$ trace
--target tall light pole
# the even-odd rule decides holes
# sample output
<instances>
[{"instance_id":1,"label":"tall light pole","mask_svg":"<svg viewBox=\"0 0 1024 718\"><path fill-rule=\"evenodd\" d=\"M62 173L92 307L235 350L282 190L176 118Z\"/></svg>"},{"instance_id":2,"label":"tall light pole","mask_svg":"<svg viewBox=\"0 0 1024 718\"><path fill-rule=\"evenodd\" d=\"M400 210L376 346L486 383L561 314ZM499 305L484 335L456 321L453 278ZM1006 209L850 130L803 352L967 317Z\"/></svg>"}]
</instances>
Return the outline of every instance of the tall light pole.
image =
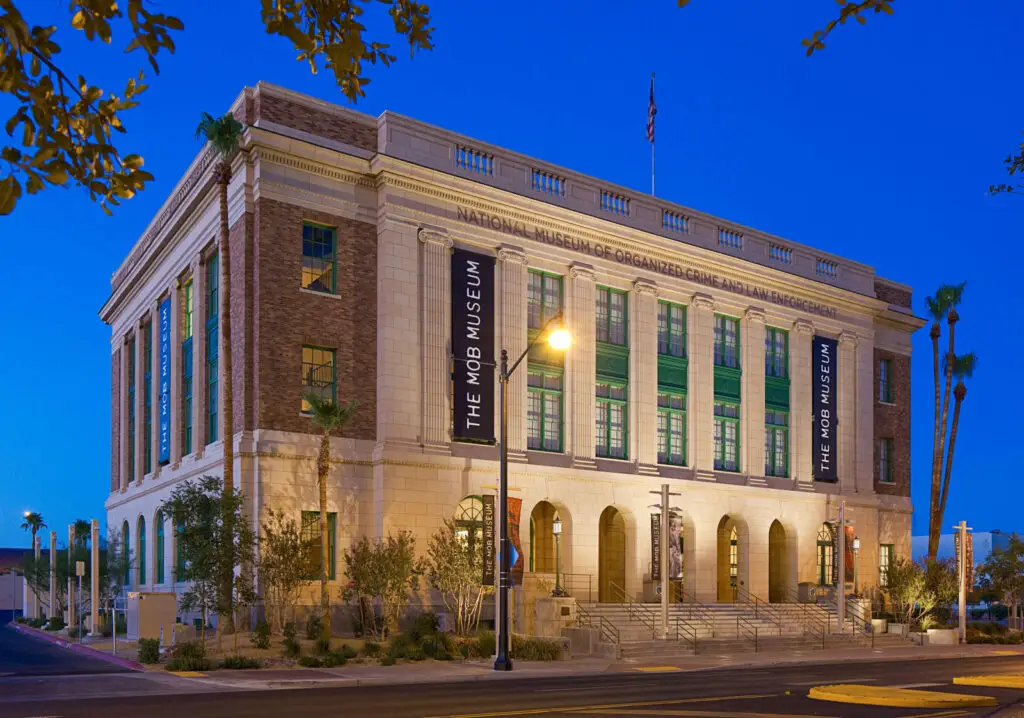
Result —
<instances>
[{"instance_id":1,"label":"tall light pole","mask_svg":"<svg viewBox=\"0 0 1024 718\"><path fill-rule=\"evenodd\" d=\"M526 357L530 350L543 335L552 348L559 351L566 351L572 343L571 333L555 324L561 322L562 313L558 312L547 321L541 330L512 365L508 366L508 353L506 349L501 350L499 381L500 418L499 451L499 502L498 517L500 573L497 601L497 654L494 666L495 671L512 671L510 652L509 592L511 581L511 549L508 530L508 484L507 427L508 421L507 388L510 377Z\"/></svg>"},{"instance_id":2,"label":"tall light pole","mask_svg":"<svg viewBox=\"0 0 1024 718\"><path fill-rule=\"evenodd\" d=\"M858 583L860 538L855 536L852 543L852 547L854 554L854 596L859 595Z\"/></svg>"},{"instance_id":3,"label":"tall light pole","mask_svg":"<svg viewBox=\"0 0 1024 718\"><path fill-rule=\"evenodd\" d=\"M557 512L556 512L553 519L552 526L552 531L555 541L555 558L556 562L555 571L555 587L553 595L557 597L563 596L563 590L560 581L561 566L560 557L560 537L563 529L562 522Z\"/></svg>"}]
</instances>

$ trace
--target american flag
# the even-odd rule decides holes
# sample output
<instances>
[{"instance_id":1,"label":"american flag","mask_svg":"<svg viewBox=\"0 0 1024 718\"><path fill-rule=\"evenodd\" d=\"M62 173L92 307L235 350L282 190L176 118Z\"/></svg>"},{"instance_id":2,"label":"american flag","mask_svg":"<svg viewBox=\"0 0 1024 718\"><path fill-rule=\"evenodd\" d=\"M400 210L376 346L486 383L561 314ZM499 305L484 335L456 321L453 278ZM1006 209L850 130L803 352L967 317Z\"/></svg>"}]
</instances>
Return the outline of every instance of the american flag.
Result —
<instances>
[{"instance_id":1,"label":"american flag","mask_svg":"<svg viewBox=\"0 0 1024 718\"><path fill-rule=\"evenodd\" d=\"M652 72L652 77L650 89L650 93L648 113L646 130L647 134L647 140L652 143L655 141L655 118L657 111L654 94L654 76Z\"/></svg>"}]
</instances>

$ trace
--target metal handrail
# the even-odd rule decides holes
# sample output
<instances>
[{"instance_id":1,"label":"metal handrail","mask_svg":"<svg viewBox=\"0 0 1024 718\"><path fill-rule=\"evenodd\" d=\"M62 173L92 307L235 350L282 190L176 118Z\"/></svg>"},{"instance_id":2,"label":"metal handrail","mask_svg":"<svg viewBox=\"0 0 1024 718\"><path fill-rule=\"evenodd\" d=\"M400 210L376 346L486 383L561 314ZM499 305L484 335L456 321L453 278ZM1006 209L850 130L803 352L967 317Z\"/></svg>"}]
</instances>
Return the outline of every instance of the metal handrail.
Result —
<instances>
[{"instance_id":1,"label":"metal handrail","mask_svg":"<svg viewBox=\"0 0 1024 718\"><path fill-rule=\"evenodd\" d=\"M748 638L752 638L754 645L754 652L758 653L758 629L756 624L741 616L737 616L736 620L737 624L736 633L736 638L739 639L744 637Z\"/></svg>"},{"instance_id":2,"label":"metal handrail","mask_svg":"<svg viewBox=\"0 0 1024 718\"><path fill-rule=\"evenodd\" d=\"M636 602L627 595L624 589L614 582L609 581L609 585L613 594L619 601L627 607L627 614L631 621L636 615L641 622L648 626L652 632L652 637L657 635L657 626L658 622L654 612L643 604Z\"/></svg>"},{"instance_id":3,"label":"metal handrail","mask_svg":"<svg viewBox=\"0 0 1024 718\"><path fill-rule=\"evenodd\" d=\"M592 629L596 628L599 632L602 639L617 646L619 645L620 639L618 629L609 621L602 616L592 614L584 609L577 602L577 624L581 626L585 625Z\"/></svg>"},{"instance_id":4,"label":"metal handrail","mask_svg":"<svg viewBox=\"0 0 1024 718\"><path fill-rule=\"evenodd\" d=\"M687 620L691 622L695 614L698 621L704 625L710 633L713 639L715 636L715 622L714 617L710 609L704 604L696 600L694 596L684 591L681 595L684 599L684 604L687 609L688 616Z\"/></svg>"},{"instance_id":5,"label":"metal handrail","mask_svg":"<svg viewBox=\"0 0 1024 718\"><path fill-rule=\"evenodd\" d=\"M851 635L853 639L869 644L874 648L874 633L871 628L870 617L866 618L861 610L856 608L856 604L847 603L844 621L849 621L853 628ZM835 610L838 629L841 635L846 634L844 625L838 625L838 608L837 601L830 599L824 601L829 613L829 626L831 626L831 611Z\"/></svg>"},{"instance_id":6,"label":"metal handrail","mask_svg":"<svg viewBox=\"0 0 1024 718\"><path fill-rule=\"evenodd\" d=\"M795 588L790 587L787 591L787 599L793 604L800 606L803 622L803 627L805 634L820 637L822 650L826 648L826 640L827 636L830 632L830 616L824 621L821 620L820 616L816 616L812 607L817 608L816 604L809 603L805 601L801 601L798 593Z\"/></svg>"},{"instance_id":7,"label":"metal handrail","mask_svg":"<svg viewBox=\"0 0 1024 718\"><path fill-rule=\"evenodd\" d=\"M753 607L754 617L759 618L763 615L776 626L780 638L783 631L783 624L782 619L778 612L768 603L753 594L743 586L738 586L735 591L738 602L744 605Z\"/></svg>"},{"instance_id":8,"label":"metal handrail","mask_svg":"<svg viewBox=\"0 0 1024 718\"><path fill-rule=\"evenodd\" d=\"M688 622L677 616L674 621L675 631L675 637L677 642L688 641L692 646L694 655L698 654L698 634L696 628Z\"/></svg>"},{"instance_id":9,"label":"metal handrail","mask_svg":"<svg viewBox=\"0 0 1024 718\"><path fill-rule=\"evenodd\" d=\"M580 602L589 603L593 602L594 595L593 588L593 576L590 574L570 573L562 572L560 575L561 579L560 583L563 590L569 595L575 598ZM585 591L585 599L582 593Z\"/></svg>"}]
</instances>

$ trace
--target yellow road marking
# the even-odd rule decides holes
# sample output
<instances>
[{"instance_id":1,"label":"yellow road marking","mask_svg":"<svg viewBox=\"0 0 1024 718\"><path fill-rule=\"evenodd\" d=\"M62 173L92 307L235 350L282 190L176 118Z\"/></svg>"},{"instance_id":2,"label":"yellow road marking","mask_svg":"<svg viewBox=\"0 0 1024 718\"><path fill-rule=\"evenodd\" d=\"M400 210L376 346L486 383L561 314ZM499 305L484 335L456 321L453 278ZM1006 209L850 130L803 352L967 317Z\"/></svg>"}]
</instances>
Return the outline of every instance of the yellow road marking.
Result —
<instances>
[{"instance_id":1,"label":"yellow road marking","mask_svg":"<svg viewBox=\"0 0 1024 718\"><path fill-rule=\"evenodd\" d=\"M178 672L168 671L170 674L181 677L205 677L206 673L195 671L180 671Z\"/></svg>"},{"instance_id":2,"label":"yellow road marking","mask_svg":"<svg viewBox=\"0 0 1024 718\"><path fill-rule=\"evenodd\" d=\"M959 677L954 678L953 683L957 685L988 687L1018 689L1024 689L1024 675L1007 675L982 675Z\"/></svg>"},{"instance_id":3,"label":"yellow road marking","mask_svg":"<svg viewBox=\"0 0 1024 718\"><path fill-rule=\"evenodd\" d=\"M432 716L427 718L497 718L505 716L517 716L549 714L563 712L576 712L628 708L668 706L697 703L717 702L731 700L749 700L776 697L776 694L749 694L745 695L722 696L624 703L569 706L543 707L517 710L441 716Z\"/></svg>"},{"instance_id":4,"label":"yellow road marking","mask_svg":"<svg viewBox=\"0 0 1024 718\"><path fill-rule=\"evenodd\" d=\"M988 655L1001 656L1014 656L1021 655L1021 651L1007 650L997 650L992 652Z\"/></svg>"},{"instance_id":5,"label":"yellow road marking","mask_svg":"<svg viewBox=\"0 0 1024 718\"><path fill-rule=\"evenodd\" d=\"M653 711L643 711L641 715L682 717L689 718L821 718L823 717L803 714L784 714L718 711L711 710L705 711L699 710L695 711L685 710L655 710ZM597 710L580 712L584 715L614 715L637 716L637 712L630 710L616 710Z\"/></svg>"},{"instance_id":6,"label":"yellow road marking","mask_svg":"<svg viewBox=\"0 0 1024 718\"><path fill-rule=\"evenodd\" d=\"M983 706L994 706L998 704L994 697L904 689L899 689L888 687L847 684L817 686L810 689L807 697L818 700L863 705L912 708L943 708L947 709Z\"/></svg>"},{"instance_id":7,"label":"yellow road marking","mask_svg":"<svg viewBox=\"0 0 1024 718\"><path fill-rule=\"evenodd\" d=\"M924 714L916 714L899 717L902 718L959 718L965 716L973 715L973 713L962 710L950 710Z\"/></svg>"},{"instance_id":8,"label":"yellow road marking","mask_svg":"<svg viewBox=\"0 0 1024 718\"><path fill-rule=\"evenodd\" d=\"M644 666L635 668L634 670L642 672L658 673L661 672L679 672L683 669L675 666Z\"/></svg>"}]
</instances>

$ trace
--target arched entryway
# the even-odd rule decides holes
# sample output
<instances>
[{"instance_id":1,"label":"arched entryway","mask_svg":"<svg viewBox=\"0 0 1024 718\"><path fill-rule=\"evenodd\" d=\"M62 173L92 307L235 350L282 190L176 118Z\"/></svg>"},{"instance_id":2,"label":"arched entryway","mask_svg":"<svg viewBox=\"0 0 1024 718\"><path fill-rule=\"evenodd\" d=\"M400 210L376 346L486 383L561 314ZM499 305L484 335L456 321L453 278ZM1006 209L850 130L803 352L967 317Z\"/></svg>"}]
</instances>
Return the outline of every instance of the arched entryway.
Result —
<instances>
[{"instance_id":1,"label":"arched entryway","mask_svg":"<svg viewBox=\"0 0 1024 718\"><path fill-rule=\"evenodd\" d=\"M556 569L555 542L553 527L554 518L556 513L555 507L547 501L541 501L534 507L530 517L530 571L538 573L554 573Z\"/></svg>"},{"instance_id":2,"label":"arched entryway","mask_svg":"<svg viewBox=\"0 0 1024 718\"><path fill-rule=\"evenodd\" d=\"M780 521L776 520L771 524L769 531L769 564L768 571L769 583L768 598L770 603L785 603L788 597L787 579L788 575L787 556L787 537L785 528Z\"/></svg>"},{"instance_id":3,"label":"arched entryway","mask_svg":"<svg viewBox=\"0 0 1024 718\"><path fill-rule=\"evenodd\" d=\"M609 506L601 514L599 524L599 602L613 602L621 600L620 591L625 591L626 573L626 526L624 518L620 511L613 506Z\"/></svg>"},{"instance_id":4,"label":"arched entryway","mask_svg":"<svg viewBox=\"0 0 1024 718\"><path fill-rule=\"evenodd\" d=\"M747 569L748 551L748 534L746 524L731 515L726 515L720 520L717 533L717 601L724 603L731 603L737 601L737 593L740 587L746 587L748 575Z\"/></svg>"}]
</instances>

